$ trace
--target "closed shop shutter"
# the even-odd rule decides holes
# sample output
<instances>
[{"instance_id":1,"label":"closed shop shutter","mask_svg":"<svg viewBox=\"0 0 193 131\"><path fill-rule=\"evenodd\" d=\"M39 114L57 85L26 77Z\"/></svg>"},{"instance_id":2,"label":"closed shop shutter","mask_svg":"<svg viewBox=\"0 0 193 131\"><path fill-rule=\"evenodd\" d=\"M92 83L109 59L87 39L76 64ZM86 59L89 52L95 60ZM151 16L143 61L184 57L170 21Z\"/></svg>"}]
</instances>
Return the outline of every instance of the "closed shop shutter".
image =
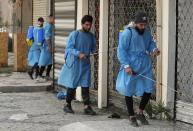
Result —
<instances>
[{"instance_id":1,"label":"closed shop shutter","mask_svg":"<svg viewBox=\"0 0 193 131\"><path fill-rule=\"evenodd\" d=\"M74 30L76 26L76 4L75 0L55 0L55 21L55 46L54 51L55 49L54 60L54 76L55 80L57 80L59 75L59 73L65 61L64 60L64 49L66 44L67 38L70 32Z\"/></svg>"},{"instance_id":2,"label":"closed shop shutter","mask_svg":"<svg viewBox=\"0 0 193 131\"><path fill-rule=\"evenodd\" d=\"M37 20L39 17L43 17L45 21L46 19L46 18L49 14L49 0L33 0L33 25L36 25L37 24Z\"/></svg>"}]
</instances>

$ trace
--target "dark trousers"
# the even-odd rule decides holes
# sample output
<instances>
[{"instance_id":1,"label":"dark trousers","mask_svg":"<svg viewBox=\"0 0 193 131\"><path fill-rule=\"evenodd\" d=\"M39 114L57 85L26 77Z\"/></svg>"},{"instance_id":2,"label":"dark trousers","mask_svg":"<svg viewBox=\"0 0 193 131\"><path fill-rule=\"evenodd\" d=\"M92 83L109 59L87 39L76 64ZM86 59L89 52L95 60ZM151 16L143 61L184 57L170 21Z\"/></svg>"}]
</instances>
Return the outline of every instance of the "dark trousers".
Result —
<instances>
[{"instance_id":1,"label":"dark trousers","mask_svg":"<svg viewBox=\"0 0 193 131\"><path fill-rule=\"evenodd\" d=\"M88 87L83 87L81 88L83 101L84 105L90 105L90 102L89 89ZM76 91L76 89L68 88L67 91L67 95L66 100L67 104L69 104L70 105L72 100L74 99Z\"/></svg>"},{"instance_id":2,"label":"dark trousers","mask_svg":"<svg viewBox=\"0 0 193 131\"><path fill-rule=\"evenodd\" d=\"M133 103L133 97L131 97L125 96L125 99L128 112L129 116L133 116L135 113L134 114ZM145 92L142 97L141 100L139 107L140 110L144 110L145 108L145 107L150 99L151 95L151 93L147 93Z\"/></svg>"},{"instance_id":3,"label":"dark trousers","mask_svg":"<svg viewBox=\"0 0 193 131\"><path fill-rule=\"evenodd\" d=\"M50 76L50 72L52 67L52 63L51 65L48 65L47 68L46 72L46 76ZM44 71L46 67L45 66L41 66L40 69L39 76L42 76Z\"/></svg>"},{"instance_id":4,"label":"dark trousers","mask_svg":"<svg viewBox=\"0 0 193 131\"><path fill-rule=\"evenodd\" d=\"M38 63L35 63L30 70L30 73L33 74L35 70L36 74L36 78L39 74L39 68Z\"/></svg>"}]
</instances>

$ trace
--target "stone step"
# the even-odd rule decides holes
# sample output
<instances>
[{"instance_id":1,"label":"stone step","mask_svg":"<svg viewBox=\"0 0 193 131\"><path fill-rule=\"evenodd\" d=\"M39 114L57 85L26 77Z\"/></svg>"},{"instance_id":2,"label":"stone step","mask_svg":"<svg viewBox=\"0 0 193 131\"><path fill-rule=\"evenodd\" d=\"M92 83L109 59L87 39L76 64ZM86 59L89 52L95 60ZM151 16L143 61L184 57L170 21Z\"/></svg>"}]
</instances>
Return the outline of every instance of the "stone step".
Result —
<instances>
[{"instance_id":1,"label":"stone step","mask_svg":"<svg viewBox=\"0 0 193 131\"><path fill-rule=\"evenodd\" d=\"M43 83L38 83L34 80L31 80L28 75L29 74L25 73L14 72L10 74L0 74L0 92L6 93L13 92L33 92L48 91L53 89L52 86L52 81L48 81Z\"/></svg>"}]
</instances>

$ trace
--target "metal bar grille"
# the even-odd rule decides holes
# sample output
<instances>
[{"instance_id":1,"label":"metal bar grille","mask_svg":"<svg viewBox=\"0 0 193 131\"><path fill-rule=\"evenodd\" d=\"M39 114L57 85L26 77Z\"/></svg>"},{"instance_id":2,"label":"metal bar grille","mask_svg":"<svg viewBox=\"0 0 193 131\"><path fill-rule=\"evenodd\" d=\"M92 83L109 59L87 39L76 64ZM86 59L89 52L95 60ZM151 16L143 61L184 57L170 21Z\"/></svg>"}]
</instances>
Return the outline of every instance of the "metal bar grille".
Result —
<instances>
[{"instance_id":1,"label":"metal bar grille","mask_svg":"<svg viewBox=\"0 0 193 131\"><path fill-rule=\"evenodd\" d=\"M186 122L191 123L193 124L193 109L192 111L193 103L193 90L192 86L193 82L193 52L192 54L193 46L193 31L192 33L193 27L192 23L193 21L193 10L192 5L193 7L193 1L191 0L178 0L177 3L177 30L177 34L176 38L177 42L176 51L177 52L176 59L176 87L177 91L182 93L180 93L176 94L176 119L182 121Z\"/></svg>"},{"instance_id":2,"label":"metal bar grille","mask_svg":"<svg viewBox=\"0 0 193 131\"><path fill-rule=\"evenodd\" d=\"M109 26L109 57L108 82L109 95L110 101L114 101L118 95L115 90L115 84L117 75L119 68L119 63L117 58L116 53L117 52L115 47L119 46L118 45L118 34L121 29L131 21L134 19L135 14L137 10L144 10L147 14L149 18L149 25L153 35L155 39L156 37L156 1L154 0L109 0ZM154 73L156 73L156 69L155 68L156 62L154 62ZM120 96L118 99L121 98Z\"/></svg>"},{"instance_id":3,"label":"metal bar grille","mask_svg":"<svg viewBox=\"0 0 193 131\"><path fill-rule=\"evenodd\" d=\"M99 10L100 4L100 0L89 0L89 15L93 16L93 25L91 31L91 32L95 34L96 39L97 43L96 45L97 45L96 47L98 51L99 45L99 20L100 8ZM98 85L98 54L91 57L91 78L92 82L91 83L91 87L93 87L95 91L96 89L97 91Z\"/></svg>"}]
</instances>

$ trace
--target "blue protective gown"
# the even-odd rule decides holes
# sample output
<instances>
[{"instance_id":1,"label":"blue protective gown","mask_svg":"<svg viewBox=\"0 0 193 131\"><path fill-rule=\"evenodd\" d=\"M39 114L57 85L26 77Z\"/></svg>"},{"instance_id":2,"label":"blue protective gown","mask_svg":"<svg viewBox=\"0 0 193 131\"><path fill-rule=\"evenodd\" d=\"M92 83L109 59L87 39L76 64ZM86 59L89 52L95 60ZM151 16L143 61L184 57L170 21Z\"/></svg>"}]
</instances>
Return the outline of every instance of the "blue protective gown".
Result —
<instances>
[{"instance_id":1,"label":"blue protective gown","mask_svg":"<svg viewBox=\"0 0 193 131\"><path fill-rule=\"evenodd\" d=\"M90 32L88 33L80 31L73 31L69 36L67 43L67 46L65 50L65 59L66 61L61 70L60 75L58 79L58 84L70 88L75 88L79 86L82 87L90 87L91 81L91 71L90 58L90 54L95 52L96 46L96 41L94 35L91 33ZM87 59L83 60L80 60L79 57L79 53L83 53L87 55Z\"/></svg>"},{"instance_id":2,"label":"blue protective gown","mask_svg":"<svg viewBox=\"0 0 193 131\"><path fill-rule=\"evenodd\" d=\"M44 40L44 29L41 27L34 27L33 34L34 41L29 51L28 56L28 63L31 67L32 66L37 63L39 62L40 55L41 49L41 45L43 44Z\"/></svg>"},{"instance_id":3,"label":"blue protective gown","mask_svg":"<svg viewBox=\"0 0 193 131\"><path fill-rule=\"evenodd\" d=\"M121 65L120 70L117 77L116 86L117 91L121 94L125 96L132 96L134 95L138 96L142 96L144 92L148 93L152 93L155 91L154 82L139 75L140 74L141 74L149 78L154 79L153 77L152 66L152 62L151 57L147 54L151 52L152 52L157 48L155 43L149 30L145 28L145 31L143 35L139 35L137 31L133 28L126 28L123 32L120 38L118 47L117 51L117 55ZM133 70L133 71L138 74L134 75L130 75L126 73L124 67L125 65L129 65Z\"/></svg>"},{"instance_id":4,"label":"blue protective gown","mask_svg":"<svg viewBox=\"0 0 193 131\"><path fill-rule=\"evenodd\" d=\"M50 51L49 50L48 45L46 41L49 40L50 40L50 42L52 41L53 33L53 25L49 23L46 23L44 27L45 33L45 41L41 49L41 52L39 62L39 66L47 66L52 64L52 55Z\"/></svg>"},{"instance_id":5,"label":"blue protective gown","mask_svg":"<svg viewBox=\"0 0 193 131\"><path fill-rule=\"evenodd\" d=\"M33 34L34 26L29 26L27 35L27 39L32 40L33 38Z\"/></svg>"}]
</instances>

